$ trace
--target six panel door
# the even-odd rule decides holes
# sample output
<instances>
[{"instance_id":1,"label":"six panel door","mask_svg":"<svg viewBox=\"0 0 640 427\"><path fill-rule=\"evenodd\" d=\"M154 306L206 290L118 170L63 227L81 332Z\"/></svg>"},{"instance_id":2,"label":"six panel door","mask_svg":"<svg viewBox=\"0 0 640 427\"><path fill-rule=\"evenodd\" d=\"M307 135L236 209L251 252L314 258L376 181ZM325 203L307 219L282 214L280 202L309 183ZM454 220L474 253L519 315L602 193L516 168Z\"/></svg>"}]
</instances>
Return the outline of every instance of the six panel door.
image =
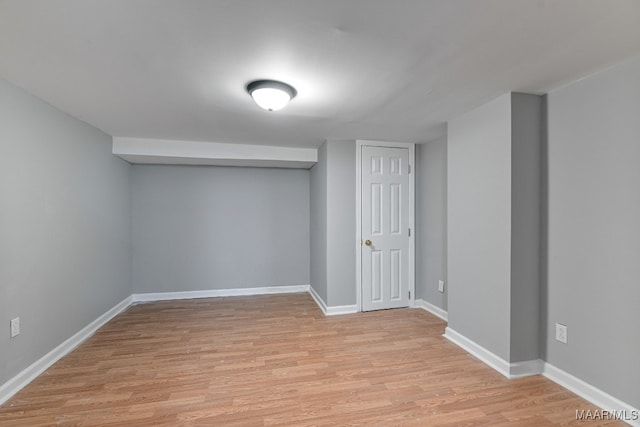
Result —
<instances>
[{"instance_id":1,"label":"six panel door","mask_svg":"<svg viewBox=\"0 0 640 427\"><path fill-rule=\"evenodd\" d=\"M361 224L362 248L361 252L362 262L362 311L404 307L409 306L409 218L409 149L371 146L363 146L361 154L362 158L362 213Z\"/></svg>"}]
</instances>

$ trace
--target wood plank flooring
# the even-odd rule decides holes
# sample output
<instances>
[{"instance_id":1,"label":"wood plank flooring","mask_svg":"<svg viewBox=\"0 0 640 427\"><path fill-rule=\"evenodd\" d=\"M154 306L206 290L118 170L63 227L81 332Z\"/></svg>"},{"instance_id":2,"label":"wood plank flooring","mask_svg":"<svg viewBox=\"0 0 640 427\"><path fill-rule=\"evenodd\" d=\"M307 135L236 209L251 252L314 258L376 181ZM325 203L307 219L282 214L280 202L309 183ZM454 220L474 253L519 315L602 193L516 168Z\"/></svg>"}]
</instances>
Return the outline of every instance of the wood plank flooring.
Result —
<instances>
[{"instance_id":1,"label":"wood plank flooring","mask_svg":"<svg viewBox=\"0 0 640 427\"><path fill-rule=\"evenodd\" d=\"M172 301L134 305L99 330L95 335L40 376L0 408L0 426L334 426L338 425L397 426L553 426L624 425L623 423L576 421L576 410L597 408L542 376L508 380L442 337L446 323L421 309L399 309L325 318L307 293Z\"/></svg>"}]
</instances>

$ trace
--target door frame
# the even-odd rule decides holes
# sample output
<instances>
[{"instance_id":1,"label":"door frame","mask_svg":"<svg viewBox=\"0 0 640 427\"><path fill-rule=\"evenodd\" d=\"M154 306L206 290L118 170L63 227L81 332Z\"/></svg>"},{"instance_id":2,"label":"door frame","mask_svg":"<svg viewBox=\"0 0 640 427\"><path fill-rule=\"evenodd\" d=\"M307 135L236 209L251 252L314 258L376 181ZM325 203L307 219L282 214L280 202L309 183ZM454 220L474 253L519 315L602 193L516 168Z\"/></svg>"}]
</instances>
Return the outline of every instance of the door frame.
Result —
<instances>
[{"instance_id":1,"label":"door frame","mask_svg":"<svg viewBox=\"0 0 640 427\"><path fill-rule=\"evenodd\" d=\"M409 227L411 231L409 238L409 257L408 261L409 287L410 292L409 303L410 308L415 302L415 194L415 168L414 164L415 156L415 144L398 142L367 140L356 140L356 237L355 241L356 257L356 285L357 307L358 311L363 311L362 300L362 229L362 146L371 146L395 148L404 148L408 149L409 155L409 166L411 171L409 175Z\"/></svg>"}]
</instances>

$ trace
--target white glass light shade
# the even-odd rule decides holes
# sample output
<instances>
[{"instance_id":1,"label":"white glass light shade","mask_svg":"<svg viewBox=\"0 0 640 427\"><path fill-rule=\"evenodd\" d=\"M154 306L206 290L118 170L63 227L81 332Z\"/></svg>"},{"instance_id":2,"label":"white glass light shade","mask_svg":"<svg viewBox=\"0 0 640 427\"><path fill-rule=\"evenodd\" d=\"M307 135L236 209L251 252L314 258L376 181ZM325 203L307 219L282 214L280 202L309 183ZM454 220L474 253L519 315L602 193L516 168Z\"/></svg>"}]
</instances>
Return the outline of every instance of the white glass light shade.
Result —
<instances>
[{"instance_id":1,"label":"white glass light shade","mask_svg":"<svg viewBox=\"0 0 640 427\"><path fill-rule=\"evenodd\" d=\"M262 108L269 111L276 111L281 109L287 105L291 98L289 94L279 89L271 88L261 88L253 91L251 95L256 103Z\"/></svg>"},{"instance_id":2,"label":"white glass light shade","mask_svg":"<svg viewBox=\"0 0 640 427\"><path fill-rule=\"evenodd\" d=\"M295 97L297 93L293 87L285 83L271 80L259 80L249 83L247 86L247 91L258 105L262 108L269 111L276 111L281 109L287 105L289 101Z\"/></svg>"}]
</instances>

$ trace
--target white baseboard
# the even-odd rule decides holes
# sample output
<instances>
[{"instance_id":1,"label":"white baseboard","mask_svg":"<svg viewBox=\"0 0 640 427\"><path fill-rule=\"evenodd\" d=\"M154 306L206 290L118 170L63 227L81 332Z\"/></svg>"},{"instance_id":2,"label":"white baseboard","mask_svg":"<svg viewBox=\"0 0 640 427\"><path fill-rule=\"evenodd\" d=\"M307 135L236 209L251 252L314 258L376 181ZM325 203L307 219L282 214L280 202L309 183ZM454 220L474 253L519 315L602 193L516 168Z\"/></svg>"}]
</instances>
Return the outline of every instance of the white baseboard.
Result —
<instances>
[{"instance_id":1,"label":"white baseboard","mask_svg":"<svg viewBox=\"0 0 640 427\"><path fill-rule=\"evenodd\" d=\"M299 293L308 292L310 287L307 283L304 285L299 285L277 286L249 288L211 290L190 291L170 292L150 293L132 294L133 302L141 302L160 301L186 299L207 298L217 297L238 296L260 295L290 293Z\"/></svg>"},{"instance_id":2,"label":"white baseboard","mask_svg":"<svg viewBox=\"0 0 640 427\"><path fill-rule=\"evenodd\" d=\"M353 304L355 305L332 306L327 307L326 316L342 315L358 313L359 311L357 305Z\"/></svg>"},{"instance_id":3,"label":"white baseboard","mask_svg":"<svg viewBox=\"0 0 640 427\"><path fill-rule=\"evenodd\" d=\"M314 288L310 286L309 289L309 293L314 300L325 316L327 315L327 309L326 305L324 301L317 293Z\"/></svg>"},{"instance_id":4,"label":"white baseboard","mask_svg":"<svg viewBox=\"0 0 640 427\"><path fill-rule=\"evenodd\" d=\"M574 376L548 363L544 363L542 374L549 379L562 386L609 413L621 415L620 420L625 422L632 426L640 427L640 409L634 407L618 399Z\"/></svg>"},{"instance_id":5,"label":"white baseboard","mask_svg":"<svg viewBox=\"0 0 640 427\"><path fill-rule=\"evenodd\" d=\"M126 298L68 339L12 378L0 386L0 404L4 403L48 368L89 338L101 327L135 302L247 295L308 292L326 316L355 313L359 311L357 305L327 307L325 303L310 285L296 285L290 286L200 291L134 294ZM621 420L635 427L640 427L640 410L606 393L578 378L550 364L538 359L524 362L510 363L447 326L443 336L496 370L508 378L515 378L543 373L546 377L580 396L606 411L621 416ZM423 300L416 300L414 305L431 312L446 321L446 312Z\"/></svg>"},{"instance_id":6,"label":"white baseboard","mask_svg":"<svg viewBox=\"0 0 640 427\"><path fill-rule=\"evenodd\" d=\"M314 300L325 316L330 316L347 314L351 314L359 312L358 305L331 306L327 306L323 299L319 296L315 290L310 286L308 291Z\"/></svg>"},{"instance_id":7,"label":"white baseboard","mask_svg":"<svg viewBox=\"0 0 640 427\"><path fill-rule=\"evenodd\" d=\"M413 307L423 309L427 311L445 321L448 321L448 312L445 310L423 299L415 299Z\"/></svg>"},{"instance_id":8,"label":"white baseboard","mask_svg":"<svg viewBox=\"0 0 640 427\"><path fill-rule=\"evenodd\" d=\"M449 327L446 327L444 337L465 350L509 379L541 374L543 371L544 362L538 359L520 362L510 363Z\"/></svg>"},{"instance_id":9,"label":"white baseboard","mask_svg":"<svg viewBox=\"0 0 640 427\"><path fill-rule=\"evenodd\" d=\"M556 383L566 388L610 414L608 419L617 419L635 427L640 427L640 409L620 400L572 375L540 359L515 363L509 363L481 346L450 328L447 326L444 337L448 339L502 374L508 378L516 378L533 375L541 374Z\"/></svg>"},{"instance_id":10,"label":"white baseboard","mask_svg":"<svg viewBox=\"0 0 640 427\"><path fill-rule=\"evenodd\" d=\"M509 363L493 353L449 327L446 327L444 337L446 338L480 360L508 378L509 376Z\"/></svg>"},{"instance_id":11,"label":"white baseboard","mask_svg":"<svg viewBox=\"0 0 640 427\"><path fill-rule=\"evenodd\" d=\"M518 378L535 375L539 375L543 373L544 369L544 361L541 359L535 359L533 360L510 363L509 370L509 378L513 379Z\"/></svg>"},{"instance_id":12,"label":"white baseboard","mask_svg":"<svg viewBox=\"0 0 640 427\"><path fill-rule=\"evenodd\" d=\"M290 293L300 293L309 291L310 285L296 285L292 286L284 286L253 288L217 290L136 294L132 294L65 341L12 378L0 386L0 404L4 403L56 362L72 351L95 333L101 327L118 314L125 310L132 304L138 302L214 297Z\"/></svg>"},{"instance_id":13,"label":"white baseboard","mask_svg":"<svg viewBox=\"0 0 640 427\"><path fill-rule=\"evenodd\" d=\"M36 361L5 383L0 386L0 404L4 403L56 362L69 353L89 338L101 327L117 315L127 309L132 303L132 297L129 296L89 324L45 355Z\"/></svg>"}]
</instances>

